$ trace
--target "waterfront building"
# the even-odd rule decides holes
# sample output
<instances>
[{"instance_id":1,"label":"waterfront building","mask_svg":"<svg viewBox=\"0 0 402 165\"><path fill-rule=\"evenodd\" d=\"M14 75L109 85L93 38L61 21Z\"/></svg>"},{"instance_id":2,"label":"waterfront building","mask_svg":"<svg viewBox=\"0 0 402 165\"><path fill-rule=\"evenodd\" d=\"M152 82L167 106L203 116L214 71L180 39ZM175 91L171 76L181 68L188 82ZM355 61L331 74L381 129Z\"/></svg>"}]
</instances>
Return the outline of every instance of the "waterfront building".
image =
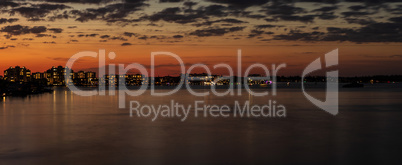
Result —
<instances>
[{"instance_id":1,"label":"waterfront building","mask_svg":"<svg viewBox=\"0 0 402 165\"><path fill-rule=\"evenodd\" d=\"M4 80L10 82L21 82L19 83L27 82L31 81L31 71L28 69L24 67L21 67L17 66L15 67L11 67L4 71Z\"/></svg>"},{"instance_id":2,"label":"waterfront building","mask_svg":"<svg viewBox=\"0 0 402 165\"><path fill-rule=\"evenodd\" d=\"M53 67L45 72L44 75L46 78L48 82L48 86L49 85L57 86L66 85L66 82L65 77L67 73L68 70L71 70L70 74L70 78L73 78L73 71L67 67L61 67L63 66L54 67L53 65ZM67 84L69 83L68 81Z\"/></svg>"}]
</instances>

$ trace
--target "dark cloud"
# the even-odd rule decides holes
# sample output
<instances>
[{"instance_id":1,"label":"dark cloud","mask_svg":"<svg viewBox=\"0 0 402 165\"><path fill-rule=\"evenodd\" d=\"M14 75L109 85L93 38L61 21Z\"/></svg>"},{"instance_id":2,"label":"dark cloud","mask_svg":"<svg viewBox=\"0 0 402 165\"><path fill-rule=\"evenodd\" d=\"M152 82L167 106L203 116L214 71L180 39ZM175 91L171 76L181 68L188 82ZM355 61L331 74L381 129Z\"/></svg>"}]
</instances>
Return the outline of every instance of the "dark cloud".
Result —
<instances>
[{"instance_id":1,"label":"dark cloud","mask_svg":"<svg viewBox=\"0 0 402 165\"><path fill-rule=\"evenodd\" d=\"M351 28L327 27L327 33L321 32L308 32L292 31L287 34L283 35L278 35L274 36L274 39L279 40L309 41L341 41L339 42L348 41L357 43L378 42L402 42L402 34L400 31L400 27L402 27L402 23L396 22L394 23L372 23L367 25L360 28Z\"/></svg>"},{"instance_id":2,"label":"dark cloud","mask_svg":"<svg viewBox=\"0 0 402 165\"><path fill-rule=\"evenodd\" d=\"M143 9L143 7L144 7L149 5L143 2L146 0L134 0L130 1L126 0L126 3L111 4L104 7L96 8L92 8L81 11L82 10L73 10L69 12L69 14L77 16L76 21L85 22L86 22L90 20L104 20L110 23L114 22L129 21L129 20L123 18L129 16L127 15Z\"/></svg>"},{"instance_id":3,"label":"dark cloud","mask_svg":"<svg viewBox=\"0 0 402 165\"><path fill-rule=\"evenodd\" d=\"M129 32L124 32L123 35L128 37L132 37L133 36L138 37L138 34Z\"/></svg>"},{"instance_id":4,"label":"dark cloud","mask_svg":"<svg viewBox=\"0 0 402 165\"><path fill-rule=\"evenodd\" d=\"M253 29L255 30L252 30L248 36L248 38L252 38L258 36L259 36L265 32L263 30L259 30Z\"/></svg>"},{"instance_id":5,"label":"dark cloud","mask_svg":"<svg viewBox=\"0 0 402 165\"><path fill-rule=\"evenodd\" d=\"M249 22L238 20L239 19L226 18L228 19L223 19L212 21L208 21L201 23L193 24L198 27L201 26L209 26L215 23L225 23L238 24L247 23Z\"/></svg>"},{"instance_id":6,"label":"dark cloud","mask_svg":"<svg viewBox=\"0 0 402 165\"><path fill-rule=\"evenodd\" d=\"M336 6L330 6L328 7L322 7L318 9L313 10L312 12L330 12L335 10L339 8Z\"/></svg>"},{"instance_id":7,"label":"dark cloud","mask_svg":"<svg viewBox=\"0 0 402 165\"><path fill-rule=\"evenodd\" d=\"M272 28L277 27L284 27L281 25L277 25L265 24L263 25L255 25L255 28L258 29Z\"/></svg>"},{"instance_id":8,"label":"dark cloud","mask_svg":"<svg viewBox=\"0 0 402 165\"><path fill-rule=\"evenodd\" d=\"M68 19L69 17L68 13L66 12L68 11L64 11L63 14L57 14L53 16L49 16L48 19L48 20L53 22L54 21L64 19Z\"/></svg>"},{"instance_id":9,"label":"dark cloud","mask_svg":"<svg viewBox=\"0 0 402 165\"><path fill-rule=\"evenodd\" d=\"M250 33L247 38L252 38L257 37L259 39L264 38L260 35L264 34L268 34L269 35L274 33L272 32L268 32L268 33L264 31L260 30L253 29L255 30L251 30Z\"/></svg>"},{"instance_id":10,"label":"dark cloud","mask_svg":"<svg viewBox=\"0 0 402 165\"><path fill-rule=\"evenodd\" d=\"M0 8L12 7L16 7L20 5L19 4L11 1L0 1Z\"/></svg>"},{"instance_id":11,"label":"dark cloud","mask_svg":"<svg viewBox=\"0 0 402 165\"><path fill-rule=\"evenodd\" d=\"M363 4L371 6L373 5L377 5L385 3L396 2L400 2L400 0L343 0L346 2L356 2L365 3Z\"/></svg>"},{"instance_id":12,"label":"dark cloud","mask_svg":"<svg viewBox=\"0 0 402 165\"><path fill-rule=\"evenodd\" d=\"M180 39L178 38L183 38L185 36L179 35L174 35L173 38Z\"/></svg>"},{"instance_id":13,"label":"dark cloud","mask_svg":"<svg viewBox=\"0 0 402 165\"><path fill-rule=\"evenodd\" d=\"M20 7L15 9L14 9L10 12L13 13L11 14L18 13L23 16L28 18L37 17L35 18L40 17L44 17L50 12L48 11L38 9L40 8L30 7Z\"/></svg>"},{"instance_id":14,"label":"dark cloud","mask_svg":"<svg viewBox=\"0 0 402 165\"><path fill-rule=\"evenodd\" d=\"M104 35L100 36L100 38L105 39L105 38L109 38L111 36L107 35Z\"/></svg>"},{"instance_id":15,"label":"dark cloud","mask_svg":"<svg viewBox=\"0 0 402 165\"><path fill-rule=\"evenodd\" d=\"M36 37L38 38L47 37L51 37L51 35L47 34L36 34L35 38Z\"/></svg>"},{"instance_id":16,"label":"dark cloud","mask_svg":"<svg viewBox=\"0 0 402 165\"><path fill-rule=\"evenodd\" d=\"M217 3L226 4L236 7L241 8L246 8L252 6L261 5L265 4L270 1L268 0L207 0L209 1Z\"/></svg>"},{"instance_id":17,"label":"dark cloud","mask_svg":"<svg viewBox=\"0 0 402 165\"><path fill-rule=\"evenodd\" d=\"M121 46L129 46L133 44L130 43L125 43L121 44Z\"/></svg>"},{"instance_id":18,"label":"dark cloud","mask_svg":"<svg viewBox=\"0 0 402 165\"><path fill-rule=\"evenodd\" d=\"M171 8L167 8L161 11L150 16L145 16L141 18L144 19L145 19L153 22L162 20L167 22L171 22L183 24L189 23L196 22L198 18L208 18L198 13L184 13L181 8L177 7L173 7Z\"/></svg>"},{"instance_id":19,"label":"dark cloud","mask_svg":"<svg viewBox=\"0 0 402 165\"><path fill-rule=\"evenodd\" d=\"M334 12L325 12L327 13L322 13L318 15L318 18L325 20L332 20L338 18L338 16L334 15Z\"/></svg>"},{"instance_id":20,"label":"dark cloud","mask_svg":"<svg viewBox=\"0 0 402 165\"><path fill-rule=\"evenodd\" d=\"M322 7L318 9L312 10L312 12L317 12L316 16L321 19L326 20L332 20L336 18L338 18L338 16L334 14L334 11L338 9L338 6L325 6L327 7ZM312 21L311 19L310 21Z\"/></svg>"},{"instance_id":21,"label":"dark cloud","mask_svg":"<svg viewBox=\"0 0 402 165\"><path fill-rule=\"evenodd\" d=\"M159 0L160 3L175 3L185 1L183 0Z\"/></svg>"},{"instance_id":22,"label":"dark cloud","mask_svg":"<svg viewBox=\"0 0 402 165\"><path fill-rule=\"evenodd\" d=\"M226 6L218 5L210 5L210 6L198 8L196 12L199 14L204 14L210 16L212 16L221 17L229 15L227 13L228 8Z\"/></svg>"},{"instance_id":23,"label":"dark cloud","mask_svg":"<svg viewBox=\"0 0 402 165\"><path fill-rule=\"evenodd\" d=\"M232 23L247 23L249 22L238 20L239 19L226 18L228 19L223 19L217 20L217 22L221 22Z\"/></svg>"},{"instance_id":24,"label":"dark cloud","mask_svg":"<svg viewBox=\"0 0 402 165\"><path fill-rule=\"evenodd\" d=\"M318 3L331 4L335 4L339 2L341 0L293 0L293 2L314 2Z\"/></svg>"},{"instance_id":25,"label":"dark cloud","mask_svg":"<svg viewBox=\"0 0 402 165\"><path fill-rule=\"evenodd\" d=\"M41 1L51 2L60 3L73 3L90 4L106 4L112 2L116 2L116 0L38 0ZM119 0L119 2L128 3L135 3L142 2L145 0ZM177 1L179 0L159 0L162 1ZM179 1L184 1L185 0L181 0Z\"/></svg>"},{"instance_id":26,"label":"dark cloud","mask_svg":"<svg viewBox=\"0 0 402 165\"><path fill-rule=\"evenodd\" d=\"M306 10L302 8L293 6L291 4L281 3L277 3L279 4L274 4L266 6L265 5L261 11L265 12L267 15L282 16L289 16L291 15L305 13L306 11Z\"/></svg>"},{"instance_id":27,"label":"dark cloud","mask_svg":"<svg viewBox=\"0 0 402 165\"><path fill-rule=\"evenodd\" d=\"M393 17L389 19L390 21L398 23L402 23L402 16L400 17Z\"/></svg>"},{"instance_id":28,"label":"dark cloud","mask_svg":"<svg viewBox=\"0 0 402 165\"><path fill-rule=\"evenodd\" d=\"M268 22L277 22L277 19L273 18L265 18L264 20Z\"/></svg>"},{"instance_id":29,"label":"dark cloud","mask_svg":"<svg viewBox=\"0 0 402 165\"><path fill-rule=\"evenodd\" d=\"M86 22L90 20L93 20L97 18L97 14L91 13L92 12L82 11L77 10L73 10L69 12L72 15L76 15L79 17L74 20L81 22Z\"/></svg>"},{"instance_id":30,"label":"dark cloud","mask_svg":"<svg viewBox=\"0 0 402 165\"><path fill-rule=\"evenodd\" d=\"M393 14L402 14L402 5L393 5L393 8L392 8L388 6L387 11Z\"/></svg>"},{"instance_id":31,"label":"dark cloud","mask_svg":"<svg viewBox=\"0 0 402 165\"><path fill-rule=\"evenodd\" d=\"M265 15L257 14L250 14L245 17L249 18L258 19L266 18L266 16Z\"/></svg>"},{"instance_id":32,"label":"dark cloud","mask_svg":"<svg viewBox=\"0 0 402 165\"><path fill-rule=\"evenodd\" d=\"M186 0L158 0L155 2L171 2L173 3L160 5L156 8L152 8L151 12L142 12L150 1L144 0L32 0L36 2L20 1L0 1L0 8L3 13L10 14L11 17L0 18L0 24L12 23L17 22L18 18L11 18L15 14L19 14L31 21L55 21L61 19L67 19L85 22L93 20L102 21L107 25L128 26L144 26L143 30L152 29L171 31L167 28L181 26L179 25L171 26L165 23L187 24L199 27L187 33L178 28L173 30L170 36L165 36L164 42L176 42L175 38L181 38L185 36L173 34L183 34L202 37L215 36L222 36L228 33L245 30L246 26L248 34L233 36L229 38L254 37L258 39L268 39L266 35L274 33L265 31L271 28L283 27L283 33L277 32L272 37L276 40L315 41L347 41L359 43L366 42L402 42L400 29L402 22L402 17L393 13L402 13L401 5L396 5L388 2L400 2L400 0L334 0L253 0L249 1L239 0L211 0L207 3L201 2L193 2ZM56 28L47 28L43 26L32 27L19 25L2 27L0 31L5 33L4 37L10 39L13 35L34 34L38 37L55 37L53 33L62 33L64 29ZM159 35L144 35L124 31L116 36L80 33L77 37L96 37L103 40L118 40L128 42L126 38L133 37L140 39L161 39ZM313 28L329 21L321 20L339 20L333 27ZM71 3L91 3L90 8L72 8ZM311 27L300 30L299 23L311 23ZM285 21L298 21L288 25ZM267 21L265 25L256 21ZM158 25L154 27L147 27L147 25ZM314 21L321 22L314 26ZM359 3L342 3L346 1ZM253 9L245 9L253 5ZM70 26L67 28L76 28L76 26ZM302 3L304 2L315 2L313 3ZM262 25L254 25L257 23Z\"/></svg>"},{"instance_id":33,"label":"dark cloud","mask_svg":"<svg viewBox=\"0 0 402 165\"><path fill-rule=\"evenodd\" d=\"M366 8L365 6L359 5L355 5L353 6L349 6L348 8L354 11L359 11Z\"/></svg>"},{"instance_id":34,"label":"dark cloud","mask_svg":"<svg viewBox=\"0 0 402 165\"><path fill-rule=\"evenodd\" d=\"M64 30L63 29L59 28L49 28L48 30L53 32L56 33L60 33Z\"/></svg>"},{"instance_id":35,"label":"dark cloud","mask_svg":"<svg viewBox=\"0 0 402 165\"><path fill-rule=\"evenodd\" d=\"M284 21L298 21L306 23L311 22L313 21L316 16L317 15L306 15L304 14L308 12L306 10L300 7L297 7L293 6L290 2L289 4L285 3L273 3L273 4L266 6L265 5L261 11L265 12L268 16L272 16L274 18L269 18L265 20L269 22L281 20Z\"/></svg>"},{"instance_id":36,"label":"dark cloud","mask_svg":"<svg viewBox=\"0 0 402 165\"><path fill-rule=\"evenodd\" d=\"M373 13L366 12L354 11L350 11L346 12L342 12L341 14L346 17L356 17L367 16L373 14Z\"/></svg>"},{"instance_id":37,"label":"dark cloud","mask_svg":"<svg viewBox=\"0 0 402 165\"><path fill-rule=\"evenodd\" d=\"M335 33L349 33L354 31L353 29L345 28L331 27L327 27L327 31L330 33L334 34Z\"/></svg>"},{"instance_id":38,"label":"dark cloud","mask_svg":"<svg viewBox=\"0 0 402 165\"><path fill-rule=\"evenodd\" d=\"M292 31L285 35L275 35L273 39L276 40L285 40L302 41L315 41L320 39L318 38L324 34L323 32L319 32L315 31L310 33L308 32L304 32Z\"/></svg>"},{"instance_id":39,"label":"dark cloud","mask_svg":"<svg viewBox=\"0 0 402 165\"><path fill-rule=\"evenodd\" d=\"M67 6L63 4L40 4L36 5L32 5L35 7L39 8L39 9L48 11L61 10L69 8L72 8L69 6Z\"/></svg>"},{"instance_id":40,"label":"dark cloud","mask_svg":"<svg viewBox=\"0 0 402 165\"><path fill-rule=\"evenodd\" d=\"M350 41L359 42L402 42L402 34L400 28L402 27L402 23L373 23L356 30L356 31L350 34L345 34L345 36L348 36Z\"/></svg>"},{"instance_id":41,"label":"dark cloud","mask_svg":"<svg viewBox=\"0 0 402 165\"><path fill-rule=\"evenodd\" d=\"M145 40L149 39L148 38L148 37L144 35L145 36L138 37L138 39Z\"/></svg>"},{"instance_id":42,"label":"dark cloud","mask_svg":"<svg viewBox=\"0 0 402 165\"><path fill-rule=\"evenodd\" d=\"M368 18L367 19L359 18L345 18L345 19L348 23L355 24L366 25L376 23L376 22Z\"/></svg>"},{"instance_id":43,"label":"dark cloud","mask_svg":"<svg viewBox=\"0 0 402 165\"><path fill-rule=\"evenodd\" d=\"M314 22L313 21L316 15L305 15L301 16L295 15L283 15L275 17L281 19L279 20L288 21L298 21L306 23L310 22Z\"/></svg>"},{"instance_id":44,"label":"dark cloud","mask_svg":"<svg viewBox=\"0 0 402 165\"><path fill-rule=\"evenodd\" d=\"M63 4L35 4L37 5L32 5L29 7L21 7L15 8L10 11L11 14L18 13L23 16L27 18L39 18L47 16L47 14L48 14L54 11L66 9L72 7L67 6Z\"/></svg>"},{"instance_id":45,"label":"dark cloud","mask_svg":"<svg viewBox=\"0 0 402 165\"><path fill-rule=\"evenodd\" d=\"M41 21L45 21L45 19L39 18L29 18L28 21L35 22Z\"/></svg>"},{"instance_id":46,"label":"dark cloud","mask_svg":"<svg viewBox=\"0 0 402 165\"><path fill-rule=\"evenodd\" d=\"M115 1L116 0L42 0L48 2L64 3L75 3L90 4L98 4L107 3Z\"/></svg>"},{"instance_id":47,"label":"dark cloud","mask_svg":"<svg viewBox=\"0 0 402 165\"><path fill-rule=\"evenodd\" d=\"M198 4L197 2L187 1L183 3L184 6L192 8L190 7L194 6Z\"/></svg>"},{"instance_id":48,"label":"dark cloud","mask_svg":"<svg viewBox=\"0 0 402 165\"><path fill-rule=\"evenodd\" d=\"M99 34L94 33L92 34L82 34L76 35L79 37L95 37L99 35Z\"/></svg>"},{"instance_id":49,"label":"dark cloud","mask_svg":"<svg viewBox=\"0 0 402 165\"><path fill-rule=\"evenodd\" d=\"M27 26L15 25L10 25L12 26L7 26L3 27L0 31L3 32L13 35L19 35L32 33L36 34L46 32L47 30L47 28L43 26L36 26L31 28Z\"/></svg>"},{"instance_id":50,"label":"dark cloud","mask_svg":"<svg viewBox=\"0 0 402 165\"><path fill-rule=\"evenodd\" d=\"M0 24L9 23L17 22L19 19L17 18L8 18L10 19L4 18L0 18Z\"/></svg>"},{"instance_id":51,"label":"dark cloud","mask_svg":"<svg viewBox=\"0 0 402 165\"><path fill-rule=\"evenodd\" d=\"M210 5L208 6L202 6L196 9L193 9L189 7L185 8L175 7L166 8L154 14L141 17L141 20L148 20L152 22L161 21L171 22L175 23L184 24L205 21L205 25L206 24L218 23L214 21L208 21L212 17L220 17L233 16L237 17L250 15L250 12L246 12L235 8L232 8L221 5ZM226 19L217 21L220 22L231 22L229 23L244 22L235 19L231 19ZM196 26L202 26L202 23L197 23Z\"/></svg>"},{"instance_id":52,"label":"dark cloud","mask_svg":"<svg viewBox=\"0 0 402 165\"><path fill-rule=\"evenodd\" d=\"M109 40L114 40L127 41L127 39L119 36L115 36L113 37L109 37Z\"/></svg>"},{"instance_id":53,"label":"dark cloud","mask_svg":"<svg viewBox=\"0 0 402 165\"><path fill-rule=\"evenodd\" d=\"M195 35L199 37L217 36L221 36L227 33L239 31L241 31L246 27L232 27L230 28L210 28L206 29L198 30L195 31L190 33L190 35Z\"/></svg>"},{"instance_id":54,"label":"dark cloud","mask_svg":"<svg viewBox=\"0 0 402 165\"><path fill-rule=\"evenodd\" d=\"M12 48L16 48L15 47L14 45L6 45L8 46L4 46L0 47L0 51L2 49Z\"/></svg>"},{"instance_id":55,"label":"dark cloud","mask_svg":"<svg viewBox=\"0 0 402 165\"><path fill-rule=\"evenodd\" d=\"M47 30L47 28L43 26L34 26L36 27L32 27L30 30L31 33L36 33L34 34L41 33L48 31Z\"/></svg>"},{"instance_id":56,"label":"dark cloud","mask_svg":"<svg viewBox=\"0 0 402 165\"><path fill-rule=\"evenodd\" d=\"M218 22L233 23L249 23L245 21L243 21L236 19L226 18L228 19L221 19L214 22Z\"/></svg>"}]
</instances>

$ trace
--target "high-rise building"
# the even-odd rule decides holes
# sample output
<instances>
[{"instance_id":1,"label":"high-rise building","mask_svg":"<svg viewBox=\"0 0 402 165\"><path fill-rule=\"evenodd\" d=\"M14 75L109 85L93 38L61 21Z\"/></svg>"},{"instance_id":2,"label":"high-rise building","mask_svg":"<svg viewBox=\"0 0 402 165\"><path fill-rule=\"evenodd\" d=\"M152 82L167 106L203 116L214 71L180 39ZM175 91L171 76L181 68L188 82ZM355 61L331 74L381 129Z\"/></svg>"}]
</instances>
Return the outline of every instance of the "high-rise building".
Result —
<instances>
[{"instance_id":1,"label":"high-rise building","mask_svg":"<svg viewBox=\"0 0 402 165\"><path fill-rule=\"evenodd\" d=\"M85 72L83 71L79 71L78 73L77 71L77 74L76 78L83 79L85 79Z\"/></svg>"},{"instance_id":2,"label":"high-rise building","mask_svg":"<svg viewBox=\"0 0 402 165\"><path fill-rule=\"evenodd\" d=\"M73 71L67 67L63 67L61 66L55 67L53 66L52 68L48 70L44 73L46 78L48 81L48 85L66 85L65 77L67 73L68 70L71 70L70 78L74 77L73 76Z\"/></svg>"},{"instance_id":3,"label":"high-rise building","mask_svg":"<svg viewBox=\"0 0 402 165\"><path fill-rule=\"evenodd\" d=\"M127 74L129 75L125 75L126 86L127 85L135 85L133 86L137 85L141 85L143 80L143 78L144 76L140 74Z\"/></svg>"},{"instance_id":4,"label":"high-rise building","mask_svg":"<svg viewBox=\"0 0 402 165\"><path fill-rule=\"evenodd\" d=\"M45 73L35 72L36 73L32 73L32 79L37 80L46 79Z\"/></svg>"},{"instance_id":5,"label":"high-rise building","mask_svg":"<svg viewBox=\"0 0 402 165\"><path fill-rule=\"evenodd\" d=\"M74 78L73 80L75 85L86 85L87 83L86 75L84 71L79 71L73 74L75 75L73 76Z\"/></svg>"},{"instance_id":6,"label":"high-rise building","mask_svg":"<svg viewBox=\"0 0 402 165\"><path fill-rule=\"evenodd\" d=\"M15 68L11 67L4 71L4 80L11 82L18 82L22 83L23 82L27 82L31 81L31 72L30 70L23 67L16 66Z\"/></svg>"},{"instance_id":7,"label":"high-rise building","mask_svg":"<svg viewBox=\"0 0 402 165\"><path fill-rule=\"evenodd\" d=\"M119 79L119 75L111 74L109 75L105 75L102 77L100 77L100 80L99 84L109 86L114 86L118 85Z\"/></svg>"},{"instance_id":8,"label":"high-rise building","mask_svg":"<svg viewBox=\"0 0 402 165\"><path fill-rule=\"evenodd\" d=\"M90 86L94 85L98 85L98 79L96 77L96 72L85 72L85 77L87 85L92 85Z\"/></svg>"}]
</instances>

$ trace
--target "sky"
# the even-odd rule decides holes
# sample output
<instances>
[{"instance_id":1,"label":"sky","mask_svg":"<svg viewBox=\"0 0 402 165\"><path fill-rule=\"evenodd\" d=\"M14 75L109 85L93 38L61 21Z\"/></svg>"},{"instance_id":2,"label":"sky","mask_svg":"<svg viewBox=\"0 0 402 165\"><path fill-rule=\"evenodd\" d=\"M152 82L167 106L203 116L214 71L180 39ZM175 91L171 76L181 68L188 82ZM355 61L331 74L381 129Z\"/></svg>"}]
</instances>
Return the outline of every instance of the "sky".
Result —
<instances>
[{"instance_id":1,"label":"sky","mask_svg":"<svg viewBox=\"0 0 402 165\"><path fill-rule=\"evenodd\" d=\"M0 71L15 65L28 67L32 72L43 72L52 67L60 65L65 66L67 60L76 53L84 51L97 51L104 48L106 53L115 52L117 58L107 60L107 64L121 64L140 63L149 69L152 52L167 51L177 54L185 63L187 68L193 64L206 63L214 74L227 74L226 70L213 70L213 64L226 63L237 70L237 50L242 49L242 71L255 62L268 66L284 63L288 65L278 73L286 76L299 75L309 63L335 49L339 48L339 72L341 76L390 75L402 75L402 3L395 0L245 0L92 0L20 0L8 1L0 0ZM176 75L180 72L177 61L167 57L157 57L155 76ZM97 58L82 58L74 64L73 70L97 71L98 66ZM204 72L199 67L195 72ZM252 73L259 73L262 71L257 69Z\"/></svg>"}]
</instances>

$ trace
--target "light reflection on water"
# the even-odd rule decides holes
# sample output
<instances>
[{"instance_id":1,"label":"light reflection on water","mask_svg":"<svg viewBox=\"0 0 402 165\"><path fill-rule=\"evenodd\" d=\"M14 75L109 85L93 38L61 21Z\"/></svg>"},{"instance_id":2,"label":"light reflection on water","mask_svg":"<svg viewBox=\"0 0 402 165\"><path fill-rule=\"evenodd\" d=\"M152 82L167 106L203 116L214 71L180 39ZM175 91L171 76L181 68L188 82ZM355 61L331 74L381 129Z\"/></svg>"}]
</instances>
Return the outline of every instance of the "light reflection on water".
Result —
<instances>
[{"instance_id":1,"label":"light reflection on water","mask_svg":"<svg viewBox=\"0 0 402 165\"><path fill-rule=\"evenodd\" d=\"M84 164L107 163L178 164L189 163L196 164L219 163L242 164L271 163L275 164L312 163L341 164L374 163L385 164L400 160L399 153L402 146L400 138L402 134L401 123L402 92L401 88L382 88L340 89L340 113L334 117L317 108L306 100L299 89L278 89L278 96L255 97L244 92L241 96L216 97L212 95L201 97L194 97L184 90L167 97L152 97L148 91L139 97L127 97L127 101L134 100L147 105L169 104L172 99L184 105L194 104L194 100L203 101L207 104L213 104L234 106L234 100L241 102L249 101L253 104L266 104L269 99L275 100L287 108L287 118L196 118L192 114L184 123L178 118L159 118L153 123L150 118L129 117L129 109L118 109L118 96L104 96L82 97L62 88L57 88L53 93L31 96L24 98L3 98L0 114L0 162L7 164L36 163L77 163ZM325 96L323 90L311 90L312 95L318 97Z\"/></svg>"}]
</instances>

